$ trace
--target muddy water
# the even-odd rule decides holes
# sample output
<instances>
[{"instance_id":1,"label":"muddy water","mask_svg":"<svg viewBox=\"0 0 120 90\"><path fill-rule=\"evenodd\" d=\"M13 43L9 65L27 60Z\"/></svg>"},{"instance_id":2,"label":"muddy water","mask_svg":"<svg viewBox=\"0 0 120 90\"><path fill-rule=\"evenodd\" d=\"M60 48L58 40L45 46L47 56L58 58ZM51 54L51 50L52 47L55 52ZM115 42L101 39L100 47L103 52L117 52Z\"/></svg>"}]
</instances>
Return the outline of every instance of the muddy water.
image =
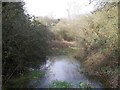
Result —
<instances>
[{"instance_id":1,"label":"muddy water","mask_svg":"<svg viewBox=\"0 0 120 90\"><path fill-rule=\"evenodd\" d=\"M45 78L40 79L39 84L38 82L37 88L45 88L49 87L50 84L55 80L61 81L65 81L71 83L74 88L79 88L79 82L84 82L91 85L95 86L97 88L101 88L101 84L100 83L91 81L86 77L85 76L82 72L82 68L79 66L81 66L80 62L70 57L66 56L53 56L55 57L50 57L47 61L45 65L43 65L40 69L45 71L46 73L44 77Z\"/></svg>"}]
</instances>

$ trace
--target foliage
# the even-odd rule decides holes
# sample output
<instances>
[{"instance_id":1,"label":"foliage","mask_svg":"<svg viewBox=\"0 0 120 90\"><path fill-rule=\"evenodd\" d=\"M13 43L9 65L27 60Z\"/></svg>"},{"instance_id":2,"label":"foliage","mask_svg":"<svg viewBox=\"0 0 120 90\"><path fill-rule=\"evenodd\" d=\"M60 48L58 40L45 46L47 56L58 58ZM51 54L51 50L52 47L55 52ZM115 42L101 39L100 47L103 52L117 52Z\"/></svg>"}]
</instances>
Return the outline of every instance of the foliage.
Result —
<instances>
[{"instance_id":1,"label":"foliage","mask_svg":"<svg viewBox=\"0 0 120 90\"><path fill-rule=\"evenodd\" d=\"M54 31L57 36L60 36L60 38L65 40L68 41L73 40L71 41L76 41L79 46L79 52L75 52L75 58L76 58L81 61L82 61L83 66L87 69L85 69L88 75L94 75L102 80L100 81L104 83L103 79L105 77L110 79L105 80L108 84L104 85L107 87L116 87L117 85L117 79L115 78L112 79L113 76L118 77L118 72L117 65L118 67L119 48L119 42L118 38L119 34L118 27L118 14L117 3L113 2L108 2L110 3L105 2L103 6L101 6L93 12L91 14L81 15L80 16L73 19L61 19L61 21L54 27L53 28ZM107 69L108 69L106 73L104 72L103 67L107 67Z\"/></svg>"},{"instance_id":2,"label":"foliage","mask_svg":"<svg viewBox=\"0 0 120 90\"><path fill-rule=\"evenodd\" d=\"M10 80L6 86L4 87L9 88L27 88L25 87L30 88L31 87L32 88L35 86L31 84L30 83L31 80L36 80L43 77L44 76L44 72L43 72L39 70L40 71L36 70L34 70L32 71L27 73L22 76L16 78L10 79Z\"/></svg>"},{"instance_id":3,"label":"foliage","mask_svg":"<svg viewBox=\"0 0 120 90\"><path fill-rule=\"evenodd\" d=\"M37 21L32 17L31 18L28 14L26 15L23 8L24 3L22 2L15 3L11 2L6 2L2 3L2 18L3 24L2 22L3 29L2 27L3 33L3 48L2 52L3 56L2 59L3 59L2 63L3 71L2 75L3 79L3 85L8 82L11 77L18 75L23 75L23 73L27 71L29 67L33 67L37 68L43 62L45 62L46 56L49 55L50 47L50 42L52 39L52 32L44 25Z\"/></svg>"},{"instance_id":4,"label":"foliage","mask_svg":"<svg viewBox=\"0 0 120 90\"><path fill-rule=\"evenodd\" d=\"M60 20L59 23L57 24L52 28L53 29L54 33L56 35L56 39L59 37L60 39L63 39L68 41L74 41L75 40L75 37L74 37L74 30L72 30L73 28L71 28L72 25L71 25L71 21L69 21L65 19ZM70 26L71 25L71 26Z\"/></svg>"},{"instance_id":5,"label":"foliage","mask_svg":"<svg viewBox=\"0 0 120 90\"><path fill-rule=\"evenodd\" d=\"M53 17L49 17L45 16L46 17L42 17L38 16L40 17L35 17L35 21L36 20L49 27L54 26L61 20L59 19L54 19Z\"/></svg>"},{"instance_id":6,"label":"foliage","mask_svg":"<svg viewBox=\"0 0 120 90\"><path fill-rule=\"evenodd\" d=\"M92 89L95 88L95 87L84 82L80 82L79 84L80 88L88 89Z\"/></svg>"},{"instance_id":7,"label":"foliage","mask_svg":"<svg viewBox=\"0 0 120 90\"><path fill-rule=\"evenodd\" d=\"M45 74L45 72L38 70L34 70L32 71L28 74L28 78L29 77L32 79L37 79L43 77Z\"/></svg>"},{"instance_id":8,"label":"foliage","mask_svg":"<svg viewBox=\"0 0 120 90\"><path fill-rule=\"evenodd\" d=\"M51 87L52 88L71 88L72 87L70 83L63 81L54 81Z\"/></svg>"},{"instance_id":9,"label":"foliage","mask_svg":"<svg viewBox=\"0 0 120 90\"><path fill-rule=\"evenodd\" d=\"M70 83L63 81L56 81L58 80L54 81L53 82L50 88L72 88L72 85ZM83 89L82 90L86 89L89 90L90 88L90 90L95 88L95 87L84 82L80 82L79 84L79 88Z\"/></svg>"},{"instance_id":10,"label":"foliage","mask_svg":"<svg viewBox=\"0 0 120 90\"><path fill-rule=\"evenodd\" d=\"M100 80L104 85L106 87L112 87L116 88L117 86L117 81L116 77L118 77L118 70L119 72L117 65L118 67L118 50L117 50L119 46L118 45L118 34L117 17L118 17L117 13L118 13L117 9L117 5L115 4L109 4L102 8L102 9L97 11L90 15L84 17L87 17L80 20L85 21L83 22L81 27L84 28L87 33L87 35L85 34L83 34L83 36L88 42L88 44L86 46L88 54L83 60L83 64L85 68L86 74L92 76L92 75L97 77L95 78L100 78ZM77 55L80 56L81 54L81 53ZM114 77L114 78L111 77L115 76ZM106 68L108 69L105 69ZM108 79L105 79L106 78Z\"/></svg>"},{"instance_id":11,"label":"foliage","mask_svg":"<svg viewBox=\"0 0 120 90\"><path fill-rule=\"evenodd\" d=\"M3 48L3 60L2 64L3 68L3 75L2 73L3 81L3 86L6 81L12 80L11 77L14 76L21 76L27 71L29 67L40 67L38 66L44 62L45 62L46 56L50 54L52 42L54 37L54 41L57 40L62 42L60 43L56 43L56 47L58 45L59 48L62 47L62 49L57 49L54 53L58 52L58 54L63 54L69 52L74 52L76 58L79 60L83 61L83 66L85 67L85 71L90 75L95 75L96 77L101 79L101 82L106 83L105 86L112 87L116 87L116 78L113 78L113 76L117 77L119 73L118 66L118 61L119 49L118 34L119 36L118 29L118 24L117 26L118 19L117 14L118 16L117 4L113 3L103 3L106 4L100 7L100 8L88 15L80 15L80 16L73 19L54 19L46 17L42 18L41 17L37 18L29 16L27 13L27 16L24 12L23 5L25 4L18 2L20 3L6 3L4 2L2 6L2 17L3 25L2 23L3 29ZM68 88L72 86L69 83L65 82L56 81L54 82L53 83L53 88ZM30 73L30 77L31 78L36 78L36 79L43 74L38 71L34 71ZM71 41L77 42L77 48L75 51L73 46L68 46L65 41L67 41L67 43ZM14 84L11 85L17 84L19 81L23 81L21 83L22 84L25 78L25 81L28 77L23 77L18 79L15 77L17 81L16 80ZM86 87L85 83L81 82L80 85L82 87ZM63 46L67 46L65 48L63 51ZM106 81L104 77L106 77ZM62 44L61 46L59 45Z\"/></svg>"}]
</instances>

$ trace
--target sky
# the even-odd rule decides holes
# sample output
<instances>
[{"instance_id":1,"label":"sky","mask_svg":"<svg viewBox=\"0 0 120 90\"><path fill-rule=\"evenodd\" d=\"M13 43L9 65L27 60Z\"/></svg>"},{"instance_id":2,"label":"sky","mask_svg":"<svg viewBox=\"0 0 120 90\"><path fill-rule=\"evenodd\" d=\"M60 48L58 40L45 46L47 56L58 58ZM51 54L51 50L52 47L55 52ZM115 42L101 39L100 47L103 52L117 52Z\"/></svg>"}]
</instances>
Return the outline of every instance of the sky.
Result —
<instances>
[{"instance_id":1,"label":"sky","mask_svg":"<svg viewBox=\"0 0 120 90\"><path fill-rule=\"evenodd\" d=\"M25 2L25 6L24 6L27 11L30 15L41 16L51 16L56 18L67 17L70 15L76 14L74 15L81 14L85 14L93 10L93 5L89 5L88 7L89 0L24 0Z\"/></svg>"}]
</instances>

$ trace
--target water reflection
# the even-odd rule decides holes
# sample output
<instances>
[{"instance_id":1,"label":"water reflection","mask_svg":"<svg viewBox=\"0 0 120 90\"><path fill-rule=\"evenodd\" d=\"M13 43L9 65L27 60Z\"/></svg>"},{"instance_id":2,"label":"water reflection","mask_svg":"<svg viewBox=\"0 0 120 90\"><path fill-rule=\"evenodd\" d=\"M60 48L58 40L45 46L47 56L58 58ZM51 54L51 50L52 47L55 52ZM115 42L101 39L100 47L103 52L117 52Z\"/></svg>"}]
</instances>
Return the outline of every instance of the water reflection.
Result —
<instances>
[{"instance_id":1,"label":"water reflection","mask_svg":"<svg viewBox=\"0 0 120 90\"><path fill-rule=\"evenodd\" d=\"M79 82L85 82L89 84L91 84L97 87L98 88L101 86L97 83L89 81L88 78L87 79L81 71L80 66L80 62L79 62L76 60L70 57L66 56L58 56L56 57L50 57L45 65L42 66L41 69L46 71L45 77L40 80L40 82L38 86L39 88L44 87L42 88L48 87L51 83L52 81L57 80L62 81L66 81L72 84L75 88L79 87Z\"/></svg>"}]
</instances>

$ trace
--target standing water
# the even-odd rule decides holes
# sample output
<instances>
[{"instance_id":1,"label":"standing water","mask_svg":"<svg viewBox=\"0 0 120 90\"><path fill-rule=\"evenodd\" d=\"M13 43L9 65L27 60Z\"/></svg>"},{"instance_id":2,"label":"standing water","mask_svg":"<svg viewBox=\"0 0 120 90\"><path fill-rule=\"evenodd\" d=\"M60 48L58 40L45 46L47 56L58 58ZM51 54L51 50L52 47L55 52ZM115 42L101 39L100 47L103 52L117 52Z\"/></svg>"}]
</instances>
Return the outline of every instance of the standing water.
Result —
<instances>
[{"instance_id":1,"label":"standing water","mask_svg":"<svg viewBox=\"0 0 120 90\"><path fill-rule=\"evenodd\" d=\"M37 88L48 88L51 84L52 82L56 80L59 81L64 81L70 83L73 87L74 88L79 88L79 83L82 82L83 82L96 87L97 88L101 88L101 84L96 82L91 81L81 72L82 70L80 67L80 62L70 57L66 56L58 56L54 57L50 57L47 61L46 64L41 67L41 70L45 70L45 76L41 79L40 80L39 85L38 83Z\"/></svg>"}]
</instances>

